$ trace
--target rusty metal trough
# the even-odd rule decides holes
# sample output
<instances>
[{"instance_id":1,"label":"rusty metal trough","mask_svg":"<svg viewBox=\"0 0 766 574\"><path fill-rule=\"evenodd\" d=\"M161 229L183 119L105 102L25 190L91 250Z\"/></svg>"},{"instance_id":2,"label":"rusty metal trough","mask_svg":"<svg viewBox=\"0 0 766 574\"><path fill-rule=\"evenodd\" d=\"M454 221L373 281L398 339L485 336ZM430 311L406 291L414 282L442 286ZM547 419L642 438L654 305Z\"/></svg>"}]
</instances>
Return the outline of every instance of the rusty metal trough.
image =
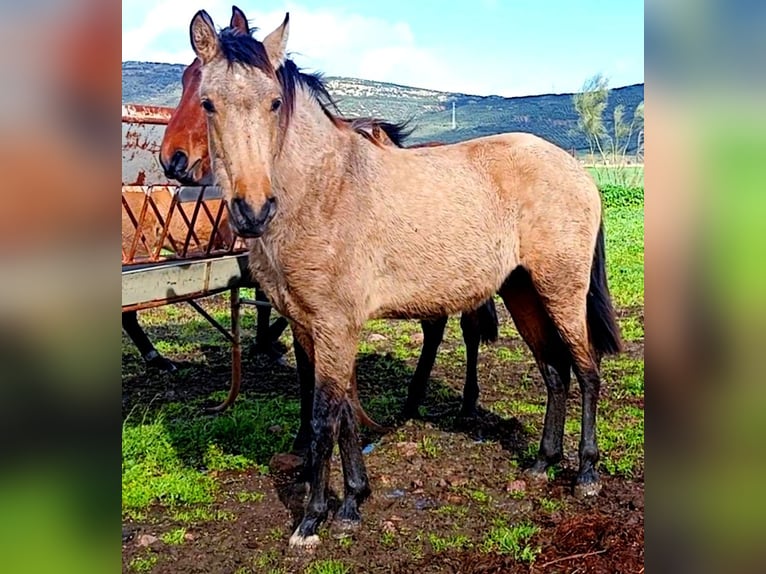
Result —
<instances>
[{"instance_id":1,"label":"rusty metal trough","mask_svg":"<svg viewBox=\"0 0 766 574\"><path fill-rule=\"evenodd\" d=\"M227 220L228 213L219 188L212 186L176 186L165 177L157 158L164 130L172 113L173 108L138 105L122 105L123 143L122 158L122 312L140 310L168 304L187 302L228 339L232 348L232 377L228 398L211 411L225 410L237 397L241 380L240 310L242 304L265 304L240 297L240 289L257 287L248 274L245 242L232 232ZM225 329L196 300L230 290L231 329Z\"/></svg>"}]
</instances>

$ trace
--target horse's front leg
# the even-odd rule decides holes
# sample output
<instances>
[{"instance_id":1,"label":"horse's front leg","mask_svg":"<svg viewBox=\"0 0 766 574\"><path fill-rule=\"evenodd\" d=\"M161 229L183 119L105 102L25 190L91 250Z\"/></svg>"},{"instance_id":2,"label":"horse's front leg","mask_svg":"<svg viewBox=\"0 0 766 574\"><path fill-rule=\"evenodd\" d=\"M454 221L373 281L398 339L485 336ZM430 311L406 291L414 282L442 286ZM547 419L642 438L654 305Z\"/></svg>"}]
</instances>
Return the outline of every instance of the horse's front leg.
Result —
<instances>
[{"instance_id":1,"label":"horse's front leg","mask_svg":"<svg viewBox=\"0 0 766 574\"><path fill-rule=\"evenodd\" d=\"M358 522L359 518L357 506L370 491L359 444L355 434L355 423L347 396L347 390L353 375L358 330L351 333L348 329L331 329L334 333L343 332L342 336L332 339L332 335L312 338L315 364L315 386L313 399L310 483L310 495L303 519L290 539L290 545L296 547L315 546L320 542L317 533L320 526L327 518L330 463L333 446L340 430L343 434L340 441L344 474L346 499L354 499L353 503L345 501L340 517Z\"/></svg>"},{"instance_id":2,"label":"horse's front leg","mask_svg":"<svg viewBox=\"0 0 766 574\"><path fill-rule=\"evenodd\" d=\"M357 428L357 423L350 403L347 398L340 414L339 448L343 467L344 479L344 502L335 517L341 521L343 527L356 527L361 521L361 516L359 512L359 506L371 493L369 481L363 459ZM354 367L351 384L356 388L356 367Z\"/></svg>"},{"instance_id":3,"label":"horse's front leg","mask_svg":"<svg viewBox=\"0 0 766 574\"><path fill-rule=\"evenodd\" d=\"M312 435L312 412L314 400L315 370L314 372L313 349L306 350L300 341L295 329L293 329L293 344L296 361L296 366L300 392L300 426L292 447L292 452L305 460L310 451Z\"/></svg>"}]
</instances>

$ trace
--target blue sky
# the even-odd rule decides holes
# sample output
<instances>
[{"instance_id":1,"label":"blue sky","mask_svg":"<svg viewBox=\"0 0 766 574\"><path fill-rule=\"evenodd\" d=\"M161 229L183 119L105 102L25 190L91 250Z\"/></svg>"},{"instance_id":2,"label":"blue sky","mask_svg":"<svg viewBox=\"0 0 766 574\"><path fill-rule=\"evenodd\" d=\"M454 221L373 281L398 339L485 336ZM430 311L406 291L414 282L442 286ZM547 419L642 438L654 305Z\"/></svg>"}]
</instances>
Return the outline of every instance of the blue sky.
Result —
<instances>
[{"instance_id":1,"label":"blue sky","mask_svg":"<svg viewBox=\"0 0 766 574\"><path fill-rule=\"evenodd\" d=\"M292 15L288 49L298 65L330 75L350 76L433 89L487 95L513 96L577 91L585 79L600 71L608 77L612 87L644 82L644 36L643 1L629 0L441 0L329 1L313 0L237 0L237 4L259 30L255 35L260 39L280 23L286 10ZM232 3L228 0L128 0L123 3L123 60L157 61L187 64L194 58L188 41L188 26L196 10L205 8L219 28L229 24Z\"/></svg>"}]
</instances>

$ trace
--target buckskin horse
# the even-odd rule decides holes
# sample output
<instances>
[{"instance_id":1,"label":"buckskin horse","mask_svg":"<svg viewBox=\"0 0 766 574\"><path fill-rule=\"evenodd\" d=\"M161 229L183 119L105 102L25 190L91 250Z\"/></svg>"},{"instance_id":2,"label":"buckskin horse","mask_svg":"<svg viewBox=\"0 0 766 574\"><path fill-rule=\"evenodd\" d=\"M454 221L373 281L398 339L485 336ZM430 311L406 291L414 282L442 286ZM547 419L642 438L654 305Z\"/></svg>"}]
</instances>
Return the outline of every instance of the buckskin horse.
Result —
<instances>
[{"instance_id":1,"label":"buckskin horse","mask_svg":"<svg viewBox=\"0 0 766 574\"><path fill-rule=\"evenodd\" d=\"M214 182L209 154L206 117L199 98L199 91L201 62L196 58L182 73L182 94L165 131L160 150L160 161L168 176L186 184L210 184ZM479 343L496 341L498 321L494 303L490 297L475 310L462 313L460 324L466 348L466 374L460 415L468 417L475 415L479 392L477 368ZM411 381L403 412L406 418L415 417L425 397L428 380L432 371L438 349L443 339L448 316L420 321L424 336L421 354ZM338 118L358 133L388 145L402 147L407 134L405 125L368 118ZM298 435L302 439L296 443L296 450L307 444L310 433L310 418L313 399L314 375L304 360L305 354L294 336L295 351L298 367L303 408L301 430ZM230 28L244 34L250 34L255 30L248 27L248 20L240 9L233 7ZM259 308L259 320L268 323L269 310ZM372 420L361 414L363 422L368 423ZM371 427L380 429L374 422Z\"/></svg>"},{"instance_id":2,"label":"buckskin horse","mask_svg":"<svg viewBox=\"0 0 766 574\"><path fill-rule=\"evenodd\" d=\"M411 149L383 145L338 121L324 100L320 77L303 74L286 55L290 15L261 42L231 27L218 32L206 11L199 11L190 23L190 42L201 63L200 99L206 113L213 172L229 206L233 228L250 241L249 267L279 313L290 319L292 330L315 369L310 458L310 493L304 516L289 540L292 547L318 545L317 530L328 514L328 482L333 444L338 440L344 481L343 501L334 518L351 525L361 522L359 506L371 493L349 394L354 384L357 342L365 322L371 318L431 318L471 310L498 292L535 358L549 394L539 452L529 474L543 478L549 465L562 460L565 409L571 369L575 373L583 398L578 472L574 487L575 496L595 495L601 488L597 471L596 411L600 384L599 362L604 354L620 352L622 344L607 284L601 198L589 173L564 150L530 133L505 133L442 146Z\"/></svg>"}]
</instances>

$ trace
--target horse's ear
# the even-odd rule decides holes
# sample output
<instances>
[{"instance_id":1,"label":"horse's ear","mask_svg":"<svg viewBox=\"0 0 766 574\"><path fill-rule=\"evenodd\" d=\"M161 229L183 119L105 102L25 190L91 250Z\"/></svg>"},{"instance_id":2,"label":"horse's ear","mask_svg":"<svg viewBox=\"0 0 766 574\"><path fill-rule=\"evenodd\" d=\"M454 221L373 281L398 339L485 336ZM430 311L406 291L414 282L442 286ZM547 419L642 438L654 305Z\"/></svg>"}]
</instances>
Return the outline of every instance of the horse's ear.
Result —
<instances>
[{"instance_id":1,"label":"horse's ear","mask_svg":"<svg viewBox=\"0 0 766 574\"><path fill-rule=\"evenodd\" d=\"M205 10L199 10L191 21L190 32L191 43L196 55L201 61L203 65L211 61L214 57L218 55L220 48L214 24L212 20Z\"/></svg>"},{"instance_id":2,"label":"horse's ear","mask_svg":"<svg viewBox=\"0 0 766 574\"><path fill-rule=\"evenodd\" d=\"M264 38L263 44L273 68L276 70L281 67L284 62L286 55L286 49L289 32L289 13L286 13L283 23L276 29Z\"/></svg>"},{"instance_id":3,"label":"horse's ear","mask_svg":"<svg viewBox=\"0 0 766 574\"><path fill-rule=\"evenodd\" d=\"M249 30L248 21L243 11L236 6L232 6L232 14L231 18L230 27L239 31L245 34L249 34Z\"/></svg>"}]
</instances>

